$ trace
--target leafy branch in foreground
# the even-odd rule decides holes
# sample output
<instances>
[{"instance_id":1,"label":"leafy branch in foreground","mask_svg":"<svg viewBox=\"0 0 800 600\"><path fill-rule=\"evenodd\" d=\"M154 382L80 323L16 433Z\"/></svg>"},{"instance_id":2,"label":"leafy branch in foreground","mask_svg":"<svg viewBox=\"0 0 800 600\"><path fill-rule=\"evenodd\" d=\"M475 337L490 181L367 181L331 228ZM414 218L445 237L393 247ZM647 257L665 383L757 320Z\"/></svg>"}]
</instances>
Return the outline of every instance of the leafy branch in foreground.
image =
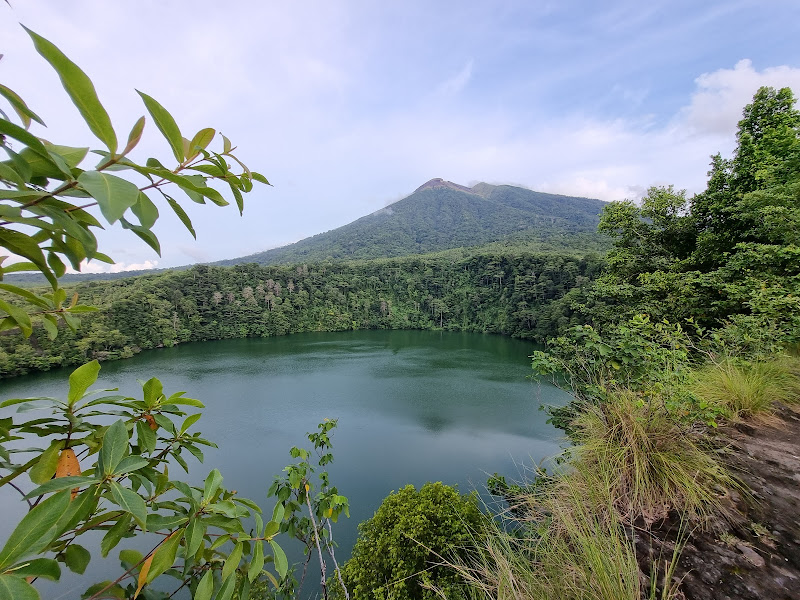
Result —
<instances>
[{"instance_id":1,"label":"leafy branch in foreground","mask_svg":"<svg viewBox=\"0 0 800 600\"><path fill-rule=\"evenodd\" d=\"M0 581L10 589L18 590L19 598L39 597L25 578L36 577L60 578L60 562L75 573L84 573L92 553L78 542L89 531L104 531L99 553L106 557L123 539L144 533L156 534L158 541L147 555L126 548L118 554L126 570L117 580L103 582L89 588L85 597L134 597L163 573L177 580L177 587L187 587L199 598L208 598L214 589L236 591L245 598L251 584L261 579L275 584L288 573L284 554L274 539L283 521L283 510L277 510L265 526L257 504L223 487L221 473L213 469L200 488L170 476L169 465L177 463L188 473L187 454L203 461L202 447L217 447L192 429L201 414L185 415L184 407L203 408L203 404L179 392L167 395L155 377L142 384L142 399L107 393L115 390L90 390L101 368L95 360L73 371L66 400L51 398L10 399L0 404L0 408L17 406L19 415L36 409L46 415L28 420L2 419L1 469L10 473L0 481L0 488L26 473L34 487L27 492L15 485L32 506L0 551ZM264 542L271 546L277 577L263 568L265 563ZM39 448L17 448L12 442L39 438ZM112 415L119 418L109 426L99 424Z\"/></svg>"},{"instance_id":2,"label":"leafy branch in foreground","mask_svg":"<svg viewBox=\"0 0 800 600\"><path fill-rule=\"evenodd\" d=\"M285 506L279 502L266 524L256 503L224 487L221 472L212 469L201 488L172 477L168 469L176 464L188 472L187 455L203 460L202 447L216 446L191 430L201 414L185 414L184 407L203 408L203 404L179 392L167 395L156 377L142 383L142 398L126 397L108 389L92 390L101 366L94 360L71 373L66 399L46 398L8 399L0 408L16 407L18 415L34 409L45 413L36 419L5 415L0 420L0 488L7 486L19 493L29 509L0 550L0 599L39 600L39 593L32 584L37 578L60 580L62 564L75 573L84 574L93 553L79 543L90 532L104 532L98 548L104 558L125 539L146 534L154 543L149 553L126 548L118 554L124 571L118 578L90 586L83 598L168 598L187 587L195 600L249 598L251 587L284 589L290 576L287 557L274 538L284 527ZM112 123L87 75L50 42L26 28L40 54L51 64L90 130L107 148L91 152L101 157L94 169L80 168L91 149L55 145L27 131L33 122L44 124L17 93L0 84L0 92L22 123L18 126L0 110L0 145L9 159L0 163L0 247L9 254L0 257L0 289L15 300L0 299L0 331L18 328L27 338L38 320L52 339L59 334L59 317L73 330L79 325L77 313L94 310L73 296L69 304L58 280L66 271L65 259L77 271L84 260L112 261L98 250L92 228L102 225L88 210L96 206L106 223L120 222L160 253L159 241L151 230L160 213L148 193L157 191L194 236L191 220L168 190L175 186L196 203L228 204L209 181L228 185L241 213L244 193L251 191L254 181L269 184L263 176L248 169L233 153L234 147L224 135L221 153L207 150L217 132L206 127L189 139L183 137L172 116L154 98L140 92L147 111L170 145L178 166L166 168L154 157L139 165L127 156L141 140L146 118L137 119L121 152ZM48 279L53 292L40 294L1 281L6 273L38 271ZM347 499L328 489L326 473L322 487L329 500L314 502L327 520L347 507ZM170 577L177 581L170 595L151 587L152 582ZM318 450L329 447L327 433L334 424L324 425L314 442ZM111 171L144 178L139 186ZM243 171L234 174L227 159L236 162ZM3 267L8 258L23 259ZM276 574L263 568L271 561Z\"/></svg>"},{"instance_id":3,"label":"leafy branch in foreground","mask_svg":"<svg viewBox=\"0 0 800 600\"><path fill-rule=\"evenodd\" d=\"M225 206L229 203L211 183L224 184L234 197L240 213L243 209L243 194L252 191L254 181L269 184L264 176L247 168L235 155L232 143L223 134L221 152L208 149L217 132L209 127L201 129L189 139L184 137L171 114L151 96L139 91L149 116L170 145L176 164L169 168L153 157L140 164L129 157L142 138L147 118L143 115L133 124L124 147L120 151L115 129L88 76L50 41L27 29L38 53L57 71L64 88L91 131L105 146L99 149L54 144L28 131L33 122L45 124L17 93L0 84L0 95L9 103L21 124L15 123L0 110L0 146L8 157L0 163L0 247L9 253L0 257L0 289L13 295L25 307L0 299L0 330L18 328L28 337L32 333L34 320L42 324L51 338L56 337L59 317L73 331L79 323L77 315L93 308L78 304L75 296L69 303L57 280L66 272L66 262L78 271L85 260L113 261L99 250L92 228L102 228L102 223L89 210L97 206L101 218L109 224L120 223L160 254L160 242L152 230L160 211L150 195L154 193L173 211L194 237L196 233L186 212L175 197L176 188L193 202ZM47 279L53 291L42 295L2 281L5 274L28 271L41 272ZM100 158L95 167L84 167L91 153ZM138 177L141 183L135 183L126 177ZM241 170L233 172L229 160Z\"/></svg>"}]
</instances>

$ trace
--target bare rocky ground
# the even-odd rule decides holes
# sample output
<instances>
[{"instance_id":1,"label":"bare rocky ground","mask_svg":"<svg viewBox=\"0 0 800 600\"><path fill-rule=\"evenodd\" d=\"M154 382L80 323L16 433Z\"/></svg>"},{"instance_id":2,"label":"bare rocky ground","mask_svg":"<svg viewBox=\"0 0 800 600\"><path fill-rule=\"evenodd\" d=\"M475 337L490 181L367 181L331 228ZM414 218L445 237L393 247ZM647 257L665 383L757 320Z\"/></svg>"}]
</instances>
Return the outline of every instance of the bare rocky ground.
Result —
<instances>
[{"instance_id":1,"label":"bare rocky ground","mask_svg":"<svg viewBox=\"0 0 800 600\"><path fill-rule=\"evenodd\" d=\"M687 600L800 600L800 411L781 406L777 411L775 423L765 424L741 424L721 429L717 437L726 464L748 492L728 494L731 516L728 522L716 521L706 532L695 528L688 537L674 574L673 582L680 582L680 591ZM665 521L649 531L637 530L636 542L643 578L650 575L654 563L661 565L672 555L680 524L676 519Z\"/></svg>"}]
</instances>

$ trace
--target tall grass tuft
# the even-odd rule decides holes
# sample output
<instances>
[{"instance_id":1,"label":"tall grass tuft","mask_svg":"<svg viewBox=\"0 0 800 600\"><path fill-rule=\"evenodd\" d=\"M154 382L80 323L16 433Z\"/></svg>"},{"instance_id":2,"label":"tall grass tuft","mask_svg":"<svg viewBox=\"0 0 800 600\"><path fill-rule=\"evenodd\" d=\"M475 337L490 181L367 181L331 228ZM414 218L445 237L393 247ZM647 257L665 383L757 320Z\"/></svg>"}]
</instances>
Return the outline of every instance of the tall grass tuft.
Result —
<instances>
[{"instance_id":1,"label":"tall grass tuft","mask_svg":"<svg viewBox=\"0 0 800 600\"><path fill-rule=\"evenodd\" d=\"M640 600L645 597L666 600L676 597L677 591L674 585L668 585L661 591L646 585L640 575L634 546L618 516L612 498L614 481L602 478L608 473L592 473L579 468L559 477L545 495L532 496L530 520L520 528L509 532L498 526L485 538L484 545L473 555L477 557L471 564L454 565L470 585L471 598L488 598L500 600ZM671 577L672 567L679 557L676 552L664 568Z\"/></svg>"},{"instance_id":2,"label":"tall grass tuft","mask_svg":"<svg viewBox=\"0 0 800 600\"><path fill-rule=\"evenodd\" d=\"M696 375L693 391L700 399L717 408L729 419L736 421L755 417L767 420L775 402L796 403L800 401L800 359L789 357L784 357L777 360L766 362L739 362L728 359L701 369Z\"/></svg>"},{"instance_id":3,"label":"tall grass tuft","mask_svg":"<svg viewBox=\"0 0 800 600\"><path fill-rule=\"evenodd\" d=\"M702 519L715 513L724 514L723 499L725 490L737 486L719 462L696 443L691 435L672 420L665 409L642 401L639 396L628 390L615 390L602 405L589 407L575 419L577 445L573 452L575 458L574 465L580 470L597 473L600 478L611 482L611 494L615 507L625 521L632 522L641 516L648 524L662 519L672 510Z\"/></svg>"}]
</instances>

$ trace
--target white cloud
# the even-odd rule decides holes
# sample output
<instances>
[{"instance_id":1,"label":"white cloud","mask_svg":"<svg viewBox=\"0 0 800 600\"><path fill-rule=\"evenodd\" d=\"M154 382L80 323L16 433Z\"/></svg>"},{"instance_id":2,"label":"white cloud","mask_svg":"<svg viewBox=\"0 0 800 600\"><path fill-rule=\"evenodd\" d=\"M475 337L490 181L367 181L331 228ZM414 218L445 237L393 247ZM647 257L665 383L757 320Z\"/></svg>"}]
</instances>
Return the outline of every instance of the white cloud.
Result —
<instances>
[{"instance_id":1,"label":"white cloud","mask_svg":"<svg viewBox=\"0 0 800 600\"><path fill-rule=\"evenodd\" d=\"M678 125L686 128L687 132L696 135L712 134L717 135L731 135L741 117L743 107L751 101L754 94L761 86L790 87L794 90L800 90L800 69L787 66L780 66L767 68L760 72L755 69L749 59L742 59L731 69L722 69L701 75L695 80L696 88L689 105L684 108L678 116Z\"/></svg>"},{"instance_id":2,"label":"white cloud","mask_svg":"<svg viewBox=\"0 0 800 600\"><path fill-rule=\"evenodd\" d=\"M146 260L141 263L128 263L120 262L110 265L101 262L91 261L82 261L80 273L115 273L131 271L155 269L158 265L158 260ZM78 272L68 266L67 272L72 273Z\"/></svg>"}]
</instances>

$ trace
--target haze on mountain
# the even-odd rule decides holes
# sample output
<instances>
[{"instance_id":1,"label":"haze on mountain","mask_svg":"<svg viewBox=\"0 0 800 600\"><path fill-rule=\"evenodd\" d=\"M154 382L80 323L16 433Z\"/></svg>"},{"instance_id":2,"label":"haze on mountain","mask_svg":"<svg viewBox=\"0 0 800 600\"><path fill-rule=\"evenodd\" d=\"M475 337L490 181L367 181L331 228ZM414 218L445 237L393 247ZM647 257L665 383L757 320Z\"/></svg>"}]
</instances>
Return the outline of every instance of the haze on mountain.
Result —
<instances>
[{"instance_id":1,"label":"haze on mountain","mask_svg":"<svg viewBox=\"0 0 800 600\"><path fill-rule=\"evenodd\" d=\"M603 242L596 232L599 216L605 202L594 199L544 193L509 185L492 185L481 183L468 187L437 178L425 183L409 196L342 227L304 239L292 244L243 257L216 262L217 266L249 263L274 264L313 262L327 260L356 260L395 257L436 252L457 248L472 248L494 243L519 244L542 250L578 252L603 248Z\"/></svg>"}]
</instances>

